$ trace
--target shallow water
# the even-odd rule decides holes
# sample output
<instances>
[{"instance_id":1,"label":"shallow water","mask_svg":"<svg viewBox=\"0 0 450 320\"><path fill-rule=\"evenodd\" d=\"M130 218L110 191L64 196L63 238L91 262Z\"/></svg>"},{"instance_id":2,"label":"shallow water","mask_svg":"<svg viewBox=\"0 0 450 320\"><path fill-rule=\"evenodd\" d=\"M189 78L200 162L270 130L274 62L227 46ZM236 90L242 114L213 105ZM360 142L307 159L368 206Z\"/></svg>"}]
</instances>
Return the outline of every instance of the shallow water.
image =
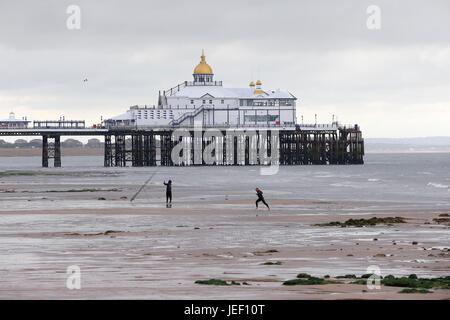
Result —
<instances>
[{"instance_id":1,"label":"shallow water","mask_svg":"<svg viewBox=\"0 0 450 320\"><path fill-rule=\"evenodd\" d=\"M27 171L37 174L32 176L0 177L0 197L1 201L0 210L39 208L48 207L48 201L39 199L50 194L55 206L62 206L78 208L95 207L127 207L130 203L122 202L98 202L96 198L82 197L69 193L51 194L45 192L51 191L90 188L117 188L122 192L111 192L107 194L131 197L156 169L157 173L134 203L135 206L153 206L160 203L164 190L161 181L170 179L174 180L174 198L181 205L199 205L204 201L212 203L226 199L246 199L253 196L253 190L257 186L263 189L267 199L307 199L349 201L371 201L371 206L363 206L373 211L379 207L406 208L417 209L431 205L437 208L448 208L450 204L450 153L445 154L370 154L366 156L366 164L353 166L282 166L277 174L270 176L260 175L259 167L208 167L106 168L102 167L102 157L63 157L63 168L40 168L40 157L0 158L0 171L11 170ZM284 209L299 210L296 206L290 207L286 205ZM12 189L19 192L13 193L4 193ZM359 212L365 208L353 208ZM32 199L33 203L26 203L28 199ZM32 187L33 193L26 192ZM330 205L331 211L335 207Z\"/></svg>"}]
</instances>

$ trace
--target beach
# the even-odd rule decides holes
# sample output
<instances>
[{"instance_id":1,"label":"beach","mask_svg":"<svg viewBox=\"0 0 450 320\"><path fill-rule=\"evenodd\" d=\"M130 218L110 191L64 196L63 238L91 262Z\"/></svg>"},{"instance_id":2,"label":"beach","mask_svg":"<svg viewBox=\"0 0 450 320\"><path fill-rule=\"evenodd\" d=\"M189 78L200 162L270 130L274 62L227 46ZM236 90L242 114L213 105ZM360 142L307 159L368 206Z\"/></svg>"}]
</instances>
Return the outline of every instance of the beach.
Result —
<instances>
[{"instance_id":1,"label":"beach","mask_svg":"<svg viewBox=\"0 0 450 320\"><path fill-rule=\"evenodd\" d=\"M336 278L345 275L361 276L378 267L381 276L396 276L441 277L450 275L449 226L445 219L450 212L450 154L428 155L370 155L363 166L284 166L273 176L260 175L260 167L199 167L101 168L102 157L78 157L63 159L63 168L39 168L39 157L0 158L0 298L27 299L352 299L450 299L449 289L432 289L430 293L399 293L402 288L382 285L378 288L370 288L365 284L352 284L352 278ZM360 227L319 226L323 223L371 217L404 217L405 223L391 223ZM299 272L330 280L328 284L286 286L282 282L295 278ZM67 269L77 265L81 271L81 290L66 288ZM163 180L173 179L173 208L165 208ZM255 187L261 187L271 208L255 210ZM231 285L220 286L196 284L196 280L222 279ZM152 174L152 179L134 201L129 200Z\"/></svg>"}]
</instances>

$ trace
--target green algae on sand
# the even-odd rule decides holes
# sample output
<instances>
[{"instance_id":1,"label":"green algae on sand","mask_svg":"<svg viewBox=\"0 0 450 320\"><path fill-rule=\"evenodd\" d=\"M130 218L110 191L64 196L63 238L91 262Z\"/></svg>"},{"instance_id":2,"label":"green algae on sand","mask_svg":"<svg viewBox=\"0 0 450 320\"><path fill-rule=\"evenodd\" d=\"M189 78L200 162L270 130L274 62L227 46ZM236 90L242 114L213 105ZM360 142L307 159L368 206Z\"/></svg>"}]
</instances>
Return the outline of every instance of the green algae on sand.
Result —
<instances>
[{"instance_id":1,"label":"green algae on sand","mask_svg":"<svg viewBox=\"0 0 450 320\"><path fill-rule=\"evenodd\" d=\"M262 265L282 265L282 262L280 261L274 261L276 262L271 261L267 261L267 262L262 263Z\"/></svg>"},{"instance_id":2,"label":"green algae on sand","mask_svg":"<svg viewBox=\"0 0 450 320\"><path fill-rule=\"evenodd\" d=\"M241 285L241 284L235 281L228 282L224 280L218 279L210 279L208 280L199 280L195 281L195 284L206 285L226 286L235 285ZM247 285L249 284L245 283L243 284Z\"/></svg>"},{"instance_id":3,"label":"green algae on sand","mask_svg":"<svg viewBox=\"0 0 450 320\"><path fill-rule=\"evenodd\" d=\"M398 292L401 293L422 293L420 294L432 293L432 291L425 289L408 288L405 288Z\"/></svg>"},{"instance_id":4,"label":"green algae on sand","mask_svg":"<svg viewBox=\"0 0 450 320\"><path fill-rule=\"evenodd\" d=\"M382 284L386 286L400 287L422 289L429 289L433 288L442 289L450 289L450 276L434 278L419 278L414 274L407 277L397 277L390 275L384 277L381 281Z\"/></svg>"},{"instance_id":5,"label":"green algae on sand","mask_svg":"<svg viewBox=\"0 0 450 320\"><path fill-rule=\"evenodd\" d=\"M325 227L329 226L350 227L358 227L371 226L375 226L379 224L387 224L406 223L405 218L401 217L389 217L381 218L374 217L367 219L361 218L363 219L349 219L344 222L333 221L326 223L314 224L314 226L318 226Z\"/></svg>"},{"instance_id":6,"label":"green algae on sand","mask_svg":"<svg viewBox=\"0 0 450 320\"><path fill-rule=\"evenodd\" d=\"M283 282L283 285L321 285L334 283L334 282L320 278L311 276L311 275L304 273L299 273L296 279L288 280Z\"/></svg>"}]
</instances>

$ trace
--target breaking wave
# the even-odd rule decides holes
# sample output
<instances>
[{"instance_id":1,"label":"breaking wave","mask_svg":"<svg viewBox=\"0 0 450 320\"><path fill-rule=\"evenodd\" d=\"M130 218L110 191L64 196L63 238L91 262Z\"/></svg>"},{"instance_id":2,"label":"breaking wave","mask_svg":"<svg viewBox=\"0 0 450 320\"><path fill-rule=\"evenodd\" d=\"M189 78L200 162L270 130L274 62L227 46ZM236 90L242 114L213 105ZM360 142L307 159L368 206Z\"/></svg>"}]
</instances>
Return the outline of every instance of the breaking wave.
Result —
<instances>
[{"instance_id":1,"label":"breaking wave","mask_svg":"<svg viewBox=\"0 0 450 320\"><path fill-rule=\"evenodd\" d=\"M426 185L429 186L434 187L436 188L440 188L447 189L450 187L447 185L436 183L430 182Z\"/></svg>"}]
</instances>

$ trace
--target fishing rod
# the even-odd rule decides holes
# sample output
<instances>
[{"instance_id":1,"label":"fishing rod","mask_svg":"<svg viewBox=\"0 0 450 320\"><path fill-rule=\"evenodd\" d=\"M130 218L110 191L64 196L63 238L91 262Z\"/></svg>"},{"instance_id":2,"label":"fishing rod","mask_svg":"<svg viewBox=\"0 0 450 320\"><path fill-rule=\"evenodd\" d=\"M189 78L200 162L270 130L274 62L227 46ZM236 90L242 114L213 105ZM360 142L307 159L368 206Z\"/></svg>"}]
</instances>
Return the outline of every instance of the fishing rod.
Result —
<instances>
[{"instance_id":1,"label":"fishing rod","mask_svg":"<svg viewBox=\"0 0 450 320\"><path fill-rule=\"evenodd\" d=\"M133 196L130 200L130 202L133 202L139 194L152 179L157 172L158 170L156 169L149 178L139 189Z\"/></svg>"}]
</instances>

